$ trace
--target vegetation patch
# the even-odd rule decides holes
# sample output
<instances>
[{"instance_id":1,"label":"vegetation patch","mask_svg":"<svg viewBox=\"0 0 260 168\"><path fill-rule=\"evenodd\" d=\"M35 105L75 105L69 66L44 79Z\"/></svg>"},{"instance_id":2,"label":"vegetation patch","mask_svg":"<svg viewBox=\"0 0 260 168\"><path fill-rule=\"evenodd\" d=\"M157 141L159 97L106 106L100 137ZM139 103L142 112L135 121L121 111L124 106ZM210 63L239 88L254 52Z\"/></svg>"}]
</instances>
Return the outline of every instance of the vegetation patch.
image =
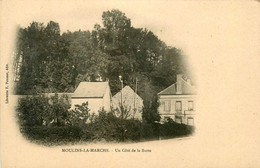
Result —
<instances>
[{"instance_id":1,"label":"vegetation patch","mask_svg":"<svg viewBox=\"0 0 260 168\"><path fill-rule=\"evenodd\" d=\"M87 102L81 105L77 105L75 110L70 110L70 106L66 102L66 97L62 97L60 98L56 95L50 98L38 95L36 96L21 98L19 101L17 109L17 115L21 133L30 141L46 145L74 144L80 142L94 142L104 140L107 142L125 142L127 141L136 142L148 140L152 140L166 138L170 138L190 135L193 131L193 127L176 123L171 120L169 120L163 124L147 122L146 120L142 121L134 119L126 119L123 117L115 115L115 109L108 112L101 110L95 115L90 115Z\"/></svg>"}]
</instances>

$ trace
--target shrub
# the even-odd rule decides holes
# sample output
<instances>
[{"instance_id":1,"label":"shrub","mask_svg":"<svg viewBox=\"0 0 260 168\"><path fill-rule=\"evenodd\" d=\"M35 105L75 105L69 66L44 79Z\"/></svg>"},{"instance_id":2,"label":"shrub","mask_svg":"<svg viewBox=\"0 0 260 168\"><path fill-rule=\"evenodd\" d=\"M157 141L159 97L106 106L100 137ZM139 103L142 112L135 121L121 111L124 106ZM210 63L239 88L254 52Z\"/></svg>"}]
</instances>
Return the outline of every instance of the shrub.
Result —
<instances>
[{"instance_id":1,"label":"shrub","mask_svg":"<svg viewBox=\"0 0 260 168\"><path fill-rule=\"evenodd\" d=\"M48 113L50 108L50 106L48 102L48 98L41 96L36 97L34 96L31 97L27 96L28 97L19 99L18 104L17 110L18 112L18 120L21 126L38 126L43 125L44 120L47 121L49 121L49 117Z\"/></svg>"},{"instance_id":2,"label":"shrub","mask_svg":"<svg viewBox=\"0 0 260 168\"><path fill-rule=\"evenodd\" d=\"M65 125L65 122L68 116L68 110L71 106L65 102L67 101L62 100L64 99L63 97L59 98L57 94L56 95L51 97L51 98L40 95L26 96L28 97L19 99L18 104L17 111L18 121L21 126L36 126L47 125L60 126Z\"/></svg>"},{"instance_id":3,"label":"shrub","mask_svg":"<svg viewBox=\"0 0 260 168\"><path fill-rule=\"evenodd\" d=\"M155 99L148 103L147 102L143 102L146 104L144 106L142 115L143 121L145 121L150 124L154 123L156 121L160 121L160 116L158 112L159 102L158 104L157 96Z\"/></svg>"},{"instance_id":4,"label":"shrub","mask_svg":"<svg viewBox=\"0 0 260 168\"><path fill-rule=\"evenodd\" d=\"M129 120L124 120L124 123L123 124L125 128L125 133L124 137L126 140L139 141L141 138L142 131L141 133L142 124L139 120L131 119Z\"/></svg>"},{"instance_id":5,"label":"shrub","mask_svg":"<svg viewBox=\"0 0 260 168\"><path fill-rule=\"evenodd\" d=\"M90 139L95 140L99 140L104 139L107 141L120 141L122 132L123 132L122 122L123 120L119 118L116 117L113 113L109 112L108 113L103 110L101 112L100 110L98 116L95 116L93 123L91 124L93 137Z\"/></svg>"},{"instance_id":6,"label":"shrub","mask_svg":"<svg viewBox=\"0 0 260 168\"><path fill-rule=\"evenodd\" d=\"M80 139L82 134L81 128L77 127L71 127L65 126L65 122L68 117L68 110L70 106L64 97L59 98L57 94L49 98L42 95L38 95L28 96L24 98L19 99L17 109L17 114L18 122L20 126L21 133L26 137L31 140L35 140L43 142L48 142L71 141L75 141Z\"/></svg>"},{"instance_id":7,"label":"shrub","mask_svg":"<svg viewBox=\"0 0 260 168\"><path fill-rule=\"evenodd\" d=\"M155 137L153 129L153 125L149 123L145 122L143 122L141 126L141 138L146 140L147 139L154 139Z\"/></svg>"},{"instance_id":8,"label":"shrub","mask_svg":"<svg viewBox=\"0 0 260 168\"><path fill-rule=\"evenodd\" d=\"M129 140L136 141L140 140L141 134L141 122L137 120L133 119L129 120L118 117L112 112L107 112L103 110L101 110L96 117L95 115L93 122L88 124L84 127L85 136L84 137L85 139L94 140L99 140L103 139L107 141L127 141Z\"/></svg>"},{"instance_id":9,"label":"shrub","mask_svg":"<svg viewBox=\"0 0 260 168\"><path fill-rule=\"evenodd\" d=\"M70 126L59 127L55 126L34 126L32 127L24 127L21 129L21 133L28 139L32 141L37 141L48 145L52 144L56 144L70 142L76 142L80 140L83 133L82 129L80 127Z\"/></svg>"},{"instance_id":10,"label":"shrub","mask_svg":"<svg viewBox=\"0 0 260 168\"><path fill-rule=\"evenodd\" d=\"M82 126L86 125L87 122L90 116L89 111L91 110L88 107L88 102L84 103L81 104L83 105L75 105L75 109L71 110L70 109L67 113L68 115L66 123L69 125L76 126Z\"/></svg>"},{"instance_id":11,"label":"shrub","mask_svg":"<svg viewBox=\"0 0 260 168\"><path fill-rule=\"evenodd\" d=\"M46 144L58 144L66 142L91 141L98 141L102 140L111 141L136 141L163 138L169 138L188 135L192 133L193 127L182 124L179 124L170 119L166 122L162 124L144 120L143 122L133 119L129 119L117 116L113 110L107 112L103 109L98 112L98 115L89 115L88 103L84 103L81 105L77 105L74 110L68 110L69 106L66 102L56 96L49 98L42 96L32 96L19 100L17 109L21 132L29 139L32 140L42 142ZM126 109L120 109L123 111Z\"/></svg>"},{"instance_id":12,"label":"shrub","mask_svg":"<svg viewBox=\"0 0 260 168\"><path fill-rule=\"evenodd\" d=\"M167 138L177 137L182 136L184 136L192 134L194 129L193 126L189 126L184 124L180 124L175 122L171 119L168 120L168 121L161 125L159 130L160 132L159 131L160 136Z\"/></svg>"}]
</instances>

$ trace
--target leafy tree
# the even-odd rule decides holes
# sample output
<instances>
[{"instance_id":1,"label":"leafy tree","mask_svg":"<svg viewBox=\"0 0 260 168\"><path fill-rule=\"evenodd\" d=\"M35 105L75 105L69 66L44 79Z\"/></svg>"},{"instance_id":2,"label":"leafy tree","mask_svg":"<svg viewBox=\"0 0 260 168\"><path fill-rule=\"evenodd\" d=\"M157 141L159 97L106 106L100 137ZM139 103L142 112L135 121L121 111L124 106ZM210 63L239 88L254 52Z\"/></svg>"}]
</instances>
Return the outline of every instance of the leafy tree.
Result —
<instances>
[{"instance_id":1,"label":"leafy tree","mask_svg":"<svg viewBox=\"0 0 260 168\"><path fill-rule=\"evenodd\" d=\"M57 94L54 96L49 97L42 95L38 95L28 96L25 98L20 98L18 102L18 106L17 108L18 114L18 118L21 125L21 126L25 127L30 126L46 126L53 125L60 126L65 125L65 121L67 118L68 110L70 107L69 100L68 102L68 97L64 96L62 96L59 98Z\"/></svg>"},{"instance_id":2,"label":"leafy tree","mask_svg":"<svg viewBox=\"0 0 260 168\"><path fill-rule=\"evenodd\" d=\"M34 97L28 97L20 99L19 98L17 110L18 112L18 118L21 126L25 127L26 126L34 126L38 125L39 126L43 125L44 118L44 114L46 113L48 105L48 99L44 97L36 97L32 96Z\"/></svg>"},{"instance_id":3,"label":"leafy tree","mask_svg":"<svg viewBox=\"0 0 260 168\"><path fill-rule=\"evenodd\" d=\"M88 102L84 103L81 104L83 105L75 105L75 109L69 111L68 121L66 122L70 125L75 126L82 126L86 125L87 122L90 117L90 112L89 114L90 109L88 107Z\"/></svg>"},{"instance_id":4,"label":"leafy tree","mask_svg":"<svg viewBox=\"0 0 260 168\"><path fill-rule=\"evenodd\" d=\"M29 27L25 28L20 28L18 33L16 58L15 62L18 63L21 59L20 67L16 66L19 68L19 78L17 90L18 94L32 94L35 88L40 88L44 91L49 92L54 92L59 89L52 82L57 81L57 77L55 74L57 70L56 66L66 56L66 51L60 39L60 31L58 23L51 21L46 26L42 23L32 22Z\"/></svg>"},{"instance_id":5,"label":"leafy tree","mask_svg":"<svg viewBox=\"0 0 260 168\"><path fill-rule=\"evenodd\" d=\"M55 96L51 96L49 103L50 104L48 110L49 110L47 115L46 116L50 122L46 122L49 124L59 126L64 126L68 117L68 111L70 108L69 100L67 95L63 95L60 97L59 98L58 94L53 95Z\"/></svg>"},{"instance_id":6,"label":"leafy tree","mask_svg":"<svg viewBox=\"0 0 260 168\"><path fill-rule=\"evenodd\" d=\"M130 110L131 112L131 107L129 107L125 106L120 103L119 108L113 109L112 108L111 113L117 117L123 119L128 119L131 115Z\"/></svg>"},{"instance_id":7,"label":"leafy tree","mask_svg":"<svg viewBox=\"0 0 260 168\"><path fill-rule=\"evenodd\" d=\"M107 59L107 55L94 46L91 36L90 32L86 31L78 31L73 33L69 32L62 34L63 38L67 40L68 46L68 52L71 63L72 61L73 67L73 79L72 86L77 87L80 81L94 81L101 80L98 78L102 78L100 79L105 81L107 72L106 73Z\"/></svg>"},{"instance_id":8,"label":"leafy tree","mask_svg":"<svg viewBox=\"0 0 260 168\"><path fill-rule=\"evenodd\" d=\"M160 87L160 91L161 90L167 87L176 82L176 78L177 74L184 73L182 55L181 51L175 48L169 47L167 47L163 52L162 58L161 60L154 69L150 75L152 79L153 83L153 85Z\"/></svg>"},{"instance_id":9,"label":"leafy tree","mask_svg":"<svg viewBox=\"0 0 260 168\"><path fill-rule=\"evenodd\" d=\"M73 92L80 82L85 81L108 81L113 95L122 89L118 76L122 75L123 84L135 88L135 79L138 78L138 94L143 98L146 112L145 113L149 112L154 114L146 114L143 116L157 116L156 110L157 93L177 81L175 76L179 73L188 74L188 69L183 60L184 56L180 50L176 48L168 46L162 41L152 32L145 28L136 28L131 25L131 20L122 12L116 9L103 12L102 17L102 25L95 24L93 31L78 31L72 32L68 31L60 36L60 31L59 24L51 21L45 26L43 23L33 22L26 28L19 28L17 44L17 51L15 57L15 65L18 78L16 88L18 94L28 94L45 92ZM147 117L156 119L158 117Z\"/></svg>"}]
</instances>

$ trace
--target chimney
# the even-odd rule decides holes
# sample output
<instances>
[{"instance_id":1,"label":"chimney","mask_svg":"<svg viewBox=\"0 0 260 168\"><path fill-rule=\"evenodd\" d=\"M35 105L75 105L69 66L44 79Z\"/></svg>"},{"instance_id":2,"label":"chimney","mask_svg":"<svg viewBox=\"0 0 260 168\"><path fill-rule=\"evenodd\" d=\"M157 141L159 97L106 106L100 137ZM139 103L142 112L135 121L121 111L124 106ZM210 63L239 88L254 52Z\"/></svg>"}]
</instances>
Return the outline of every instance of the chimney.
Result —
<instances>
[{"instance_id":1,"label":"chimney","mask_svg":"<svg viewBox=\"0 0 260 168\"><path fill-rule=\"evenodd\" d=\"M182 94L182 74L178 74L177 77L177 85L176 94Z\"/></svg>"}]
</instances>

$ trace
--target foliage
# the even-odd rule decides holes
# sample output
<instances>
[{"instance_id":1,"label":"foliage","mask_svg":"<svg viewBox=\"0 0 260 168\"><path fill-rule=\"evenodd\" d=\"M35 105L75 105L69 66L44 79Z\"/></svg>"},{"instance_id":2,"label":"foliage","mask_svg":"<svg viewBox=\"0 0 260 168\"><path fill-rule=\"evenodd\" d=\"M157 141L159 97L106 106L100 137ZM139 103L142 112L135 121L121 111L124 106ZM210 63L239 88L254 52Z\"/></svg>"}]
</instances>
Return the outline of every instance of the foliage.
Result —
<instances>
[{"instance_id":1,"label":"foliage","mask_svg":"<svg viewBox=\"0 0 260 168\"><path fill-rule=\"evenodd\" d=\"M84 103L81 104L83 105L75 105L75 109L69 110L68 112L67 123L68 125L77 126L81 126L85 125L90 117L91 116L89 112L91 110L88 107L88 102Z\"/></svg>"},{"instance_id":2,"label":"foliage","mask_svg":"<svg viewBox=\"0 0 260 168\"><path fill-rule=\"evenodd\" d=\"M128 107L120 103L119 106L119 108L113 109L111 111L114 115L118 117L118 118L127 119L131 116L131 107Z\"/></svg>"},{"instance_id":3,"label":"foliage","mask_svg":"<svg viewBox=\"0 0 260 168\"><path fill-rule=\"evenodd\" d=\"M68 56L70 60L69 60L73 65L73 70L74 80L72 83L74 87L78 86L78 84L82 81L95 81L99 80L99 78L105 79L106 75L107 65L108 61L107 54L103 52L99 49L95 47L93 40L89 31L77 31L75 32L67 32L63 34L62 35L68 45Z\"/></svg>"},{"instance_id":4,"label":"foliage","mask_svg":"<svg viewBox=\"0 0 260 168\"><path fill-rule=\"evenodd\" d=\"M68 110L70 106L68 102L68 98L65 96L63 96L59 98L57 94L55 96L51 96L51 98L40 95L26 96L28 97L19 99L17 108L19 123L20 121L21 126L29 127L30 126L40 126L47 125L60 126L65 125L66 118L68 117Z\"/></svg>"},{"instance_id":5,"label":"foliage","mask_svg":"<svg viewBox=\"0 0 260 168\"><path fill-rule=\"evenodd\" d=\"M119 118L118 118L111 113L107 113L103 110L99 112L98 116L96 116L93 123L89 125L91 129L89 130L88 128L86 129L90 131L89 132L91 135L92 133L91 140L100 140L104 139L107 141L114 141L112 140L119 141L120 139L120 133L122 130L120 126L121 123Z\"/></svg>"},{"instance_id":6,"label":"foliage","mask_svg":"<svg viewBox=\"0 0 260 168\"><path fill-rule=\"evenodd\" d=\"M93 122L90 123L84 127L85 134L85 138L94 141L101 140L103 139L107 141L126 141L130 140L135 141L140 140L140 132L141 122L137 120L133 119L127 119L116 116L114 112L107 112L103 110L100 110L97 116L94 116Z\"/></svg>"},{"instance_id":7,"label":"foliage","mask_svg":"<svg viewBox=\"0 0 260 168\"><path fill-rule=\"evenodd\" d=\"M60 127L54 126L32 126L30 127L23 127L21 128L21 132L27 139L31 141L49 146L52 145L56 145L70 143L74 143L79 142L82 138L83 132L82 128L75 126L64 126Z\"/></svg>"},{"instance_id":8,"label":"foliage","mask_svg":"<svg viewBox=\"0 0 260 168\"><path fill-rule=\"evenodd\" d=\"M168 118L168 121L160 126L160 136L167 138L171 138L179 136L184 136L192 134L194 130L194 127L192 126L187 125L183 124L179 124L175 122L170 118L169 120Z\"/></svg>"},{"instance_id":9,"label":"foliage","mask_svg":"<svg viewBox=\"0 0 260 168\"><path fill-rule=\"evenodd\" d=\"M160 117L158 113L157 93L163 89L176 82L176 74L181 73L188 74L188 68L184 66L184 56L181 50L174 47L168 46L162 41L151 31L145 28L136 28L131 25L131 19L127 17L124 13L116 9L102 12L102 25L95 24L93 31L83 31L67 32L61 33L58 23L51 21L46 25L38 22L33 22L26 28L18 27L17 49L14 56L14 67L16 75L16 94L30 95L33 94L56 92L73 92L80 82L85 81L109 81L110 88L113 95L120 91L121 87L118 76L122 75L123 84L134 88L136 78L138 81L138 94L144 101L143 119L148 125L141 129L152 128L152 133L155 127L150 125L156 121L160 121ZM90 117L87 111L80 113L80 109L68 112L66 107L58 101L56 105L48 105L48 98L40 97L28 98L28 102L22 101L18 109L24 124L31 125L50 125L65 125L64 121L66 117L71 116L71 119L65 120L71 125L83 125ZM39 101L46 102L40 105Z\"/></svg>"},{"instance_id":10,"label":"foliage","mask_svg":"<svg viewBox=\"0 0 260 168\"><path fill-rule=\"evenodd\" d=\"M81 141L97 141L104 140L108 142L114 141L118 142L127 141L138 141L162 138L169 138L179 136L183 136L191 134L193 130L193 127L181 124L178 124L170 120L164 124L143 122L133 119L128 119L116 116L113 111L108 112L103 109L96 115L89 115L88 103L84 103L81 105L77 105L75 110L68 110L69 106L66 106L67 100L64 98L60 98L56 95L50 98L42 96L27 97L20 99L17 110L19 124L21 133L29 140L46 145L56 145L66 143L75 143Z\"/></svg>"},{"instance_id":11,"label":"foliage","mask_svg":"<svg viewBox=\"0 0 260 168\"><path fill-rule=\"evenodd\" d=\"M156 121L160 121L160 116L157 110L159 106L159 104L157 100L157 97L154 96L155 100L154 101L150 101L149 104L145 104L144 107L143 111L142 116L145 121L150 124L154 123ZM146 101L145 103L147 103Z\"/></svg>"},{"instance_id":12,"label":"foliage","mask_svg":"<svg viewBox=\"0 0 260 168\"><path fill-rule=\"evenodd\" d=\"M152 123L148 123L145 121L144 121L141 126L141 130L140 128L141 134L141 139L143 140L147 140L154 139L158 138L158 136L154 130L154 126L156 126Z\"/></svg>"},{"instance_id":13,"label":"foliage","mask_svg":"<svg viewBox=\"0 0 260 168\"><path fill-rule=\"evenodd\" d=\"M50 119L49 118L48 111L49 107L48 98L42 96L34 97L36 96L31 97L27 96L29 97L19 99L17 111L18 111L18 118L21 125L22 126L39 126L43 125L43 123L44 119L49 121Z\"/></svg>"}]
</instances>

